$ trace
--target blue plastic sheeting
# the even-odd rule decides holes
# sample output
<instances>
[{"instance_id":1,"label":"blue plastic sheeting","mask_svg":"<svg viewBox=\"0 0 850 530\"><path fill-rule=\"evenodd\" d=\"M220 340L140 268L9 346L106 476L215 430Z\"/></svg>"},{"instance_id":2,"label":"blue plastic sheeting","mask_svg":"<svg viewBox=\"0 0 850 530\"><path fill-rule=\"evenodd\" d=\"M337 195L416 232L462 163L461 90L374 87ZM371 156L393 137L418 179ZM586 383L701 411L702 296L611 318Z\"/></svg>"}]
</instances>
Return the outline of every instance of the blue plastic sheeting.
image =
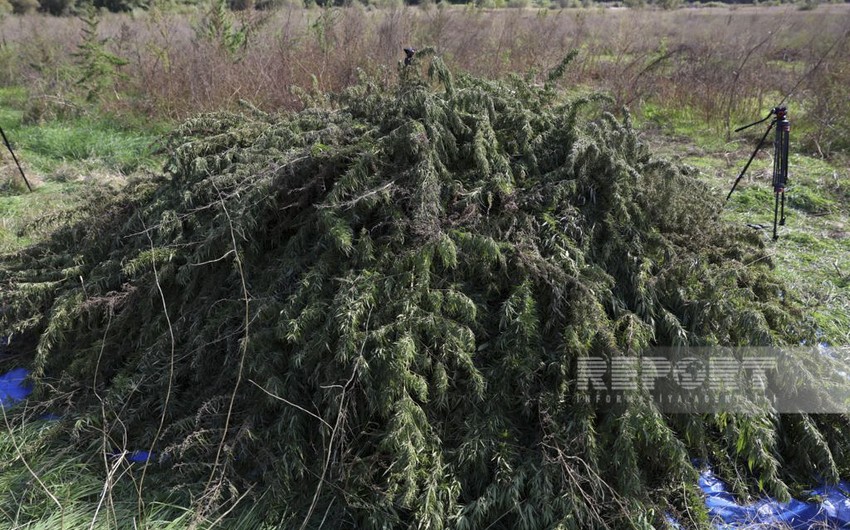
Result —
<instances>
[{"instance_id":1,"label":"blue plastic sheeting","mask_svg":"<svg viewBox=\"0 0 850 530\"><path fill-rule=\"evenodd\" d=\"M134 462L143 463L152 460L152 456L149 451L139 450L134 451L118 452L112 453L108 453L108 456L114 459L123 458L130 462Z\"/></svg>"},{"instance_id":2,"label":"blue plastic sheeting","mask_svg":"<svg viewBox=\"0 0 850 530\"><path fill-rule=\"evenodd\" d=\"M706 504L710 516L718 529L731 530L745 529L750 530L773 528L786 528L796 530L807 530L814 526L832 528L844 528L850 526L850 482L842 481L834 486L823 486L812 489L809 495L819 497L818 502L805 502L793 499L786 503L781 503L769 498L762 499L749 504L740 504L727 489L726 484L716 478L710 469L702 472L699 479L699 486L706 496Z\"/></svg>"},{"instance_id":3,"label":"blue plastic sheeting","mask_svg":"<svg viewBox=\"0 0 850 530\"><path fill-rule=\"evenodd\" d=\"M146 462L152 459L152 456L150 452L141 450L137 450L130 453L126 456L126 459L131 462Z\"/></svg>"},{"instance_id":4,"label":"blue plastic sheeting","mask_svg":"<svg viewBox=\"0 0 850 530\"><path fill-rule=\"evenodd\" d=\"M29 371L23 368L17 368L0 376L0 406L8 407L19 401L26 399L33 390L32 384L27 379Z\"/></svg>"}]
</instances>

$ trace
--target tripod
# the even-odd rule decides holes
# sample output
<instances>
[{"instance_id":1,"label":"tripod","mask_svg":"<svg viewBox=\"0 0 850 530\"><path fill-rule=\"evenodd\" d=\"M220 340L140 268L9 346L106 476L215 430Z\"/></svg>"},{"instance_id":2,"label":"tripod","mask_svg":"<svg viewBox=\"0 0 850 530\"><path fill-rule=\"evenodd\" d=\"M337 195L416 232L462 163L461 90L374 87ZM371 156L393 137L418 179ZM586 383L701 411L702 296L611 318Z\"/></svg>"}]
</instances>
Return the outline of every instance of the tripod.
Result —
<instances>
[{"instance_id":1,"label":"tripod","mask_svg":"<svg viewBox=\"0 0 850 530\"><path fill-rule=\"evenodd\" d=\"M773 184L775 199L773 230L773 240L778 240L777 227L784 226L786 219L784 211L785 201L785 189L787 185L788 171L788 157L790 126L790 122L787 117L787 107L781 106L772 109L764 119L736 129L735 133L764 122L773 117L761 140L736 179L726 199L727 202L765 141L771 130L775 127L773 167Z\"/></svg>"}]
</instances>

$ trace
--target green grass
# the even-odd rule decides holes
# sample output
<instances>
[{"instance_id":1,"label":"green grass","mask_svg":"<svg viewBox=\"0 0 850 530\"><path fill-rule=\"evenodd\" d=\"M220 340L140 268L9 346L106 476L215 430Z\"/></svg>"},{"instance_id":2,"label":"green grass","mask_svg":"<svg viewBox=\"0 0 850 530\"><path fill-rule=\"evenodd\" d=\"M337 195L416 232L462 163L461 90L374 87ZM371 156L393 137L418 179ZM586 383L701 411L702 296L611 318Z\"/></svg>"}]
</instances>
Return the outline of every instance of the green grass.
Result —
<instances>
[{"instance_id":1,"label":"green grass","mask_svg":"<svg viewBox=\"0 0 850 530\"><path fill-rule=\"evenodd\" d=\"M0 88L0 123L24 169L27 178L34 187L34 193L28 192L16 167L5 146L0 146L0 236L0 252L12 251L33 242L52 229L62 213L77 205L82 192L89 186L121 185L127 176L136 172L157 167L161 159L155 152L156 144L166 126L160 123L147 124L142 128L143 119L122 118L126 124L115 118L89 115L40 123L26 123L24 119L28 96L22 88Z\"/></svg>"},{"instance_id":2,"label":"green grass","mask_svg":"<svg viewBox=\"0 0 850 530\"><path fill-rule=\"evenodd\" d=\"M26 95L20 88L1 88L0 93L0 122L19 158L25 165L40 173L43 178L49 178L51 172L62 164L73 163L97 167L102 170L127 174L152 165L158 160L154 153L155 144L167 125L162 123L146 123L128 116L119 118L106 115L83 114L77 117L29 124L25 119Z\"/></svg>"},{"instance_id":3,"label":"green grass","mask_svg":"<svg viewBox=\"0 0 850 530\"><path fill-rule=\"evenodd\" d=\"M153 163L152 147L157 137L144 134L137 134L117 129L108 122L103 122L87 119L81 119L68 124L58 123L21 127L18 132L17 142L24 147L26 153L30 155L29 160L32 165L48 173L66 162L85 162L88 166L97 165L108 171L127 174Z\"/></svg>"},{"instance_id":4,"label":"green grass","mask_svg":"<svg viewBox=\"0 0 850 530\"><path fill-rule=\"evenodd\" d=\"M103 453L103 448L92 448L87 452L67 445L57 434L66 432L59 422L31 418L31 414L18 405L0 416L0 529L56 530L73 529L119 530L136 528L147 530L179 530L191 528L194 520L197 529L226 528L238 530L261 530L263 514L262 505L246 506L228 518L217 514L197 520L197 512L169 499L177 495L151 488L151 494L145 496L144 508L140 511L136 489L142 472L142 464L129 462ZM158 471L153 467L148 469L149 483L155 483Z\"/></svg>"},{"instance_id":5,"label":"green grass","mask_svg":"<svg viewBox=\"0 0 850 530\"><path fill-rule=\"evenodd\" d=\"M67 211L79 203L79 192L80 184L47 181L38 186L33 193L19 190L11 194L0 193L0 253L12 251L34 242L55 227L60 213Z\"/></svg>"}]
</instances>

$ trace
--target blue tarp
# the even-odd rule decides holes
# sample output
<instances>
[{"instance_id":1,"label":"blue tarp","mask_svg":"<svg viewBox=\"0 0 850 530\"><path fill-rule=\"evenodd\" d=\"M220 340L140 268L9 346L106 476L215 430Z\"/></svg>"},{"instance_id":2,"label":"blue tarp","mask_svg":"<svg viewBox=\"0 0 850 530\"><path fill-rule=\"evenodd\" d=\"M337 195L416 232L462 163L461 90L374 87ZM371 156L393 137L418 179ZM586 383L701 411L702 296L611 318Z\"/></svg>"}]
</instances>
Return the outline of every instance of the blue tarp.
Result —
<instances>
[{"instance_id":1,"label":"blue tarp","mask_svg":"<svg viewBox=\"0 0 850 530\"><path fill-rule=\"evenodd\" d=\"M748 504L739 503L727 489L726 484L717 478L710 469L702 471L699 480L699 485L706 497L706 505L717 529L732 530L746 529L750 530L776 528L799 530L807 530L818 524L817 528L850 528L850 482L842 481L834 486L821 486L810 490L810 496L818 500L807 502L794 499L786 503L781 503L769 498L762 499Z\"/></svg>"},{"instance_id":2,"label":"blue tarp","mask_svg":"<svg viewBox=\"0 0 850 530\"><path fill-rule=\"evenodd\" d=\"M25 399L32 391L32 384L27 379L29 372L23 368L17 368L0 376L0 406L7 407L17 402Z\"/></svg>"},{"instance_id":3,"label":"blue tarp","mask_svg":"<svg viewBox=\"0 0 850 530\"><path fill-rule=\"evenodd\" d=\"M130 462L147 462L148 460L152 460L151 453L147 451L139 450L134 451L128 451L108 453L109 457L114 459L123 458Z\"/></svg>"}]
</instances>

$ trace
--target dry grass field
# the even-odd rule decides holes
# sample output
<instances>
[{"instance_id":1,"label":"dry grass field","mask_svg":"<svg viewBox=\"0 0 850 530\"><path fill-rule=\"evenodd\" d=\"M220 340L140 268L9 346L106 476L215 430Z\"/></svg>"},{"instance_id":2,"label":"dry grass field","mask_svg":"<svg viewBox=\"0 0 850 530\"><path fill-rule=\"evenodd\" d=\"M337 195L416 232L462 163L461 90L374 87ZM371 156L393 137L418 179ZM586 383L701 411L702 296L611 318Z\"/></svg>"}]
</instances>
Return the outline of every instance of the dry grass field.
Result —
<instances>
[{"instance_id":1,"label":"dry grass field","mask_svg":"<svg viewBox=\"0 0 850 530\"><path fill-rule=\"evenodd\" d=\"M476 8L437 6L370 9L360 6L320 10L290 7L271 12L209 10L183 14L152 10L131 15L103 15L97 30L105 51L123 60L99 87L98 99L106 109L139 112L148 117L179 119L197 112L228 107L243 99L262 109L301 108L309 94L342 90L364 74L394 83L402 46L434 47L452 69L495 78L516 74L537 81L572 48L581 52L562 83L570 90L601 90L609 93L617 106L624 105L639 113L645 103L660 103L664 108L693 113L693 120L708 123L727 134L735 125L763 112L792 91L787 103L807 134L807 145L824 155L848 146L847 117L850 112L846 89L850 82L850 4L834 4L803 11L795 6L686 8L666 11L601 8L548 10L520 9L487 10ZM30 94L31 120L56 112L82 111L76 98L81 69L87 60L78 53L84 34L80 19L31 15L0 20L0 84L26 86Z\"/></svg>"}]
</instances>

